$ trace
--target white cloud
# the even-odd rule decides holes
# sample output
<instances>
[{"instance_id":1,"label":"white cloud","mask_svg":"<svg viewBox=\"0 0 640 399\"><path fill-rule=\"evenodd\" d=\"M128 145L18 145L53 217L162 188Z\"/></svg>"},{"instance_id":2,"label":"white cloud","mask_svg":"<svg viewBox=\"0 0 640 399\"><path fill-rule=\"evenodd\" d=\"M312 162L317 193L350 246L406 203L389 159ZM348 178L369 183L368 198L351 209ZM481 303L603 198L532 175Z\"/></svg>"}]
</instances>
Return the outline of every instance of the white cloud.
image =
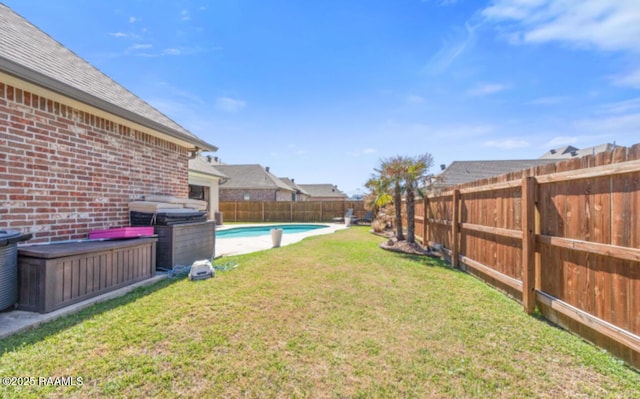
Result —
<instances>
[{"instance_id":1,"label":"white cloud","mask_svg":"<svg viewBox=\"0 0 640 399\"><path fill-rule=\"evenodd\" d=\"M143 50L152 48L154 46L151 44L134 44L127 49L132 50Z\"/></svg>"},{"instance_id":2,"label":"white cloud","mask_svg":"<svg viewBox=\"0 0 640 399\"><path fill-rule=\"evenodd\" d=\"M135 23L140 21L140 19L135 17L131 16L128 21L130 23Z\"/></svg>"},{"instance_id":3,"label":"white cloud","mask_svg":"<svg viewBox=\"0 0 640 399\"><path fill-rule=\"evenodd\" d=\"M493 94L504 90L507 88L505 85L492 83L486 84L479 84L465 92L469 95L474 96L483 96Z\"/></svg>"},{"instance_id":4,"label":"white cloud","mask_svg":"<svg viewBox=\"0 0 640 399\"><path fill-rule=\"evenodd\" d=\"M579 139L575 136L557 136L548 141L545 145L545 147L554 148L568 145L577 143Z\"/></svg>"},{"instance_id":5,"label":"white cloud","mask_svg":"<svg viewBox=\"0 0 640 399\"><path fill-rule=\"evenodd\" d=\"M124 39L135 40L140 40L141 36L139 34L128 32L130 33L120 32L112 32L107 34L111 36L120 39L120 38Z\"/></svg>"},{"instance_id":6,"label":"white cloud","mask_svg":"<svg viewBox=\"0 0 640 399\"><path fill-rule=\"evenodd\" d=\"M636 89L640 89L640 66L638 68L630 72L613 77L612 81L616 85L626 87L631 87Z\"/></svg>"},{"instance_id":7,"label":"white cloud","mask_svg":"<svg viewBox=\"0 0 640 399\"><path fill-rule=\"evenodd\" d=\"M191 20L190 19L189 11L185 9L186 10L182 10L180 14L180 20L185 21Z\"/></svg>"},{"instance_id":8,"label":"white cloud","mask_svg":"<svg viewBox=\"0 0 640 399\"><path fill-rule=\"evenodd\" d=\"M568 97L562 96L551 96L549 97L543 97L535 99L527 103L527 104L534 105L556 105L564 102L568 100Z\"/></svg>"},{"instance_id":9,"label":"white cloud","mask_svg":"<svg viewBox=\"0 0 640 399\"><path fill-rule=\"evenodd\" d=\"M245 101L238 100L228 97L220 97L216 99L215 104L216 108L222 111L229 112L236 112L242 109L247 105Z\"/></svg>"},{"instance_id":10,"label":"white cloud","mask_svg":"<svg viewBox=\"0 0 640 399\"><path fill-rule=\"evenodd\" d=\"M504 149L508 149L525 148L530 146L529 142L525 140L521 139L501 139L499 140L490 140L483 143L484 146Z\"/></svg>"},{"instance_id":11,"label":"white cloud","mask_svg":"<svg viewBox=\"0 0 640 399\"><path fill-rule=\"evenodd\" d=\"M600 111L604 113L613 114L618 114L636 110L640 111L640 97L630 99L609 104L605 104L600 107Z\"/></svg>"},{"instance_id":12,"label":"white cloud","mask_svg":"<svg viewBox=\"0 0 640 399\"><path fill-rule=\"evenodd\" d=\"M495 0L492 5L483 10L482 14L490 21L514 20L520 24L512 30L523 42L538 43L557 41L580 47L594 48L599 50L640 52L640 3L636 0Z\"/></svg>"},{"instance_id":13,"label":"white cloud","mask_svg":"<svg viewBox=\"0 0 640 399\"><path fill-rule=\"evenodd\" d=\"M623 136L631 138L632 137L637 137L640 130L640 112L613 116L606 118L591 118L577 121L576 124L577 129L587 132L596 133L609 137L618 137Z\"/></svg>"},{"instance_id":14,"label":"white cloud","mask_svg":"<svg viewBox=\"0 0 640 399\"><path fill-rule=\"evenodd\" d=\"M426 73L436 74L444 72L457 58L461 56L466 49L474 44L476 38L475 29L477 28L465 23L465 31L457 33L457 38L446 40L439 51L430 58L425 68Z\"/></svg>"},{"instance_id":15,"label":"white cloud","mask_svg":"<svg viewBox=\"0 0 640 399\"><path fill-rule=\"evenodd\" d=\"M420 104L424 102L424 98L420 96L416 95L408 95L405 100L407 104Z\"/></svg>"},{"instance_id":16,"label":"white cloud","mask_svg":"<svg viewBox=\"0 0 640 399\"><path fill-rule=\"evenodd\" d=\"M181 49L173 48L167 48L162 51L161 55L168 55L172 56L179 55L183 54Z\"/></svg>"},{"instance_id":17,"label":"white cloud","mask_svg":"<svg viewBox=\"0 0 640 399\"><path fill-rule=\"evenodd\" d=\"M287 147L291 150L291 154L296 155L303 155L307 154L307 151L303 149L298 148L297 145L293 144L289 144Z\"/></svg>"},{"instance_id":18,"label":"white cloud","mask_svg":"<svg viewBox=\"0 0 640 399\"><path fill-rule=\"evenodd\" d=\"M469 139L483 136L493 132L495 130L494 126L483 124L469 124L451 125L431 126L418 123L408 125L408 126L398 131L407 131L416 135L427 137L441 138L451 140Z\"/></svg>"},{"instance_id":19,"label":"white cloud","mask_svg":"<svg viewBox=\"0 0 640 399\"><path fill-rule=\"evenodd\" d=\"M481 12L486 22L499 23L501 32L511 44L540 43L558 42L575 48L622 53L630 56L634 60L633 70L610 78L615 85L640 89L640 65L637 60L640 53L640 2L636 0L494 0L492 4Z\"/></svg>"},{"instance_id":20,"label":"white cloud","mask_svg":"<svg viewBox=\"0 0 640 399\"><path fill-rule=\"evenodd\" d=\"M377 150L373 148L365 148L363 149L357 149L352 151L348 151L346 154L351 157L357 157L375 154L377 154Z\"/></svg>"},{"instance_id":21,"label":"white cloud","mask_svg":"<svg viewBox=\"0 0 640 399\"><path fill-rule=\"evenodd\" d=\"M456 4L459 0L440 0L438 1L439 5L444 6L452 5ZM421 0L421 2L425 3L430 2L430 0Z\"/></svg>"}]
</instances>

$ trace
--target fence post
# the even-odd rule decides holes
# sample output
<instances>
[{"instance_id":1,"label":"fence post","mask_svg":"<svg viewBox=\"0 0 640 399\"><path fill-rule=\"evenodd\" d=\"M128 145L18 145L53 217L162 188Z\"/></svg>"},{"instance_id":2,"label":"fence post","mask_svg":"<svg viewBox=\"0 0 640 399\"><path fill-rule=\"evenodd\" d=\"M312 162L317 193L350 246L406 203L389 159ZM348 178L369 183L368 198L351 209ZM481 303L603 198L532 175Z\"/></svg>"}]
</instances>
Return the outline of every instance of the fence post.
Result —
<instances>
[{"instance_id":1,"label":"fence post","mask_svg":"<svg viewBox=\"0 0 640 399\"><path fill-rule=\"evenodd\" d=\"M537 184L534 177L528 176L522 178L522 230L523 234L522 243L522 301L524 309L527 313L531 314L535 311L536 299L536 287L535 256L536 252L535 247L535 237L536 233L535 218L536 202L535 204Z\"/></svg>"},{"instance_id":2,"label":"fence post","mask_svg":"<svg viewBox=\"0 0 640 399\"><path fill-rule=\"evenodd\" d=\"M454 189L453 193L452 204L452 225L451 229L452 233L452 241L451 245L452 255L451 263L452 267L457 268L459 263L458 258L459 245L458 241L459 229L459 223L460 193L460 189Z\"/></svg>"},{"instance_id":3,"label":"fence post","mask_svg":"<svg viewBox=\"0 0 640 399\"><path fill-rule=\"evenodd\" d=\"M429 199L426 195L423 200L423 230L422 234L423 238L423 245L425 246L429 246L429 241L428 232L429 234L428 223Z\"/></svg>"}]
</instances>

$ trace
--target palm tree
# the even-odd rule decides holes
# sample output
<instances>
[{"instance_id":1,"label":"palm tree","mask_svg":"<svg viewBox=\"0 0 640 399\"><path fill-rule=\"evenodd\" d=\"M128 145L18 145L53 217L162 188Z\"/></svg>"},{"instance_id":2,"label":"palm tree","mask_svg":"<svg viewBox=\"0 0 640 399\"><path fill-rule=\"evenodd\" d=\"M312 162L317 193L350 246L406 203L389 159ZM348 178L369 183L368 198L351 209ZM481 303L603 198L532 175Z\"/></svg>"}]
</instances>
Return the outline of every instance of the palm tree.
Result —
<instances>
[{"instance_id":1,"label":"palm tree","mask_svg":"<svg viewBox=\"0 0 640 399\"><path fill-rule=\"evenodd\" d=\"M426 177L426 172L430 169L433 164L433 157L428 153L414 157L405 157L403 163L404 167L402 177L405 186L406 200L407 226L407 243L415 243L415 200L416 194L422 196L420 187Z\"/></svg>"},{"instance_id":2,"label":"palm tree","mask_svg":"<svg viewBox=\"0 0 640 399\"><path fill-rule=\"evenodd\" d=\"M406 167L404 158L400 156L396 156L382 160L380 169L378 171L382 179L386 180L392 188L393 196L393 201L395 209L395 220L396 236L397 240L401 241L405 239L404 236L402 222L402 200L404 171Z\"/></svg>"},{"instance_id":3,"label":"palm tree","mask_svg":"<svg viewBox=\"0 0 640 399\"><path fill-rule=\"evenodd\" d=\"M374 216L377 215L380 209L393 201L392 197L389 193L389 182L381 176L372 175L365 185L370 191L370 194L366 197L367 205L373 210Z\"/></svg>"}]
</instances>

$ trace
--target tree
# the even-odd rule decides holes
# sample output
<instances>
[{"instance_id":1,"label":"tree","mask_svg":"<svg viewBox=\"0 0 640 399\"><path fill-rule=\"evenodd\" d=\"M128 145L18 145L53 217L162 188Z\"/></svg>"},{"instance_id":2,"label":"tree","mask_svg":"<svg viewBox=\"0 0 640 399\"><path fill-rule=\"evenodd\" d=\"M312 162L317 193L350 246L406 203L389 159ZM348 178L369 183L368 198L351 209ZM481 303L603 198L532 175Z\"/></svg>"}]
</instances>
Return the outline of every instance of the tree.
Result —
<instances>
[{"instance_id":1,"label":"tree","mask_svg":"<svg viewBox=\"0 0 640 399\"><path fill-rule=\"evenodd\" d=\"M380 209L394 200L389 193L389 182L380 176L372 175L365 185L370 191L370 194L366 197L367 204L373 211L376 216Z\"/></svg>"},{"instance_id":2,"label":"tree","mask_svg":"<svg viewBox=\"0 0 640 399\"><path fill-rule=\"evenodd\" d=\"M426 154L413 157L405 156L398 156L382 159L380 168L376 170L380 176L373 176L366 184L376 196L376 200L386 198L384 192L388 196L391 192L395 209L395 218L396 238L400 241L405 240L402 223L402 197L404 193L406 198L407 232L406 242L415 243L415 200L417 195L422 195L420 190L427 177L426 173L434 163L430 153Z\"/></svg>"},{"instance_id":3,"label":"tree","mask_svg":"<svg viewBox=\"0 0 640 399\"><path fill-rule=\"evenodd\" d=\"M433 164L433 157L428 153L424 153L426 154L413 157L404 157L404 167L402 177L404 183L406 198L407 228L407 242L411 243L415 243L415 202L416 194L422 196L420 188L427 176L426 174Z\"/></svg>"},{"instance_id":4,"label":"tree","mask_svg":"<svg viewBox=\"0 0 640 399\"><path fill-rule=\"evenodd\" d=\"M404 236L402 222L402 200L404 171L406 167L404 158L400 156L396 156L382 160L380 169L378 171L382 179L386 180L389 184L389 187L392 188L393 201L395 209L395 220L396 236L397 240L401 241L405 239Z\"/></svg>"}]
</instances>

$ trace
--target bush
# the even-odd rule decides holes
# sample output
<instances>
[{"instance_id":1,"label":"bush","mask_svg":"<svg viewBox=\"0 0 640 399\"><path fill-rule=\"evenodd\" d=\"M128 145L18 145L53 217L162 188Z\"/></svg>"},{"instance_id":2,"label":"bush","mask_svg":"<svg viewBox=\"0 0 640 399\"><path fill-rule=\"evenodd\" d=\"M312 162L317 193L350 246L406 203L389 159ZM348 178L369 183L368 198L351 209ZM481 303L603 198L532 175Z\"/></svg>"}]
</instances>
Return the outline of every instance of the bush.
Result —
<instances>
[{"instance_id":1,"label":"bush","mask_svg":"<svg viewBox=\"0 0 640 399\"><path fill-rule=\"evenodd\" d=\"M380 233L385 231L386 227L386 222L382 220L378 219L377 219L372 222L372 228L374 232Z\"/></svg>"}]
</instances>

